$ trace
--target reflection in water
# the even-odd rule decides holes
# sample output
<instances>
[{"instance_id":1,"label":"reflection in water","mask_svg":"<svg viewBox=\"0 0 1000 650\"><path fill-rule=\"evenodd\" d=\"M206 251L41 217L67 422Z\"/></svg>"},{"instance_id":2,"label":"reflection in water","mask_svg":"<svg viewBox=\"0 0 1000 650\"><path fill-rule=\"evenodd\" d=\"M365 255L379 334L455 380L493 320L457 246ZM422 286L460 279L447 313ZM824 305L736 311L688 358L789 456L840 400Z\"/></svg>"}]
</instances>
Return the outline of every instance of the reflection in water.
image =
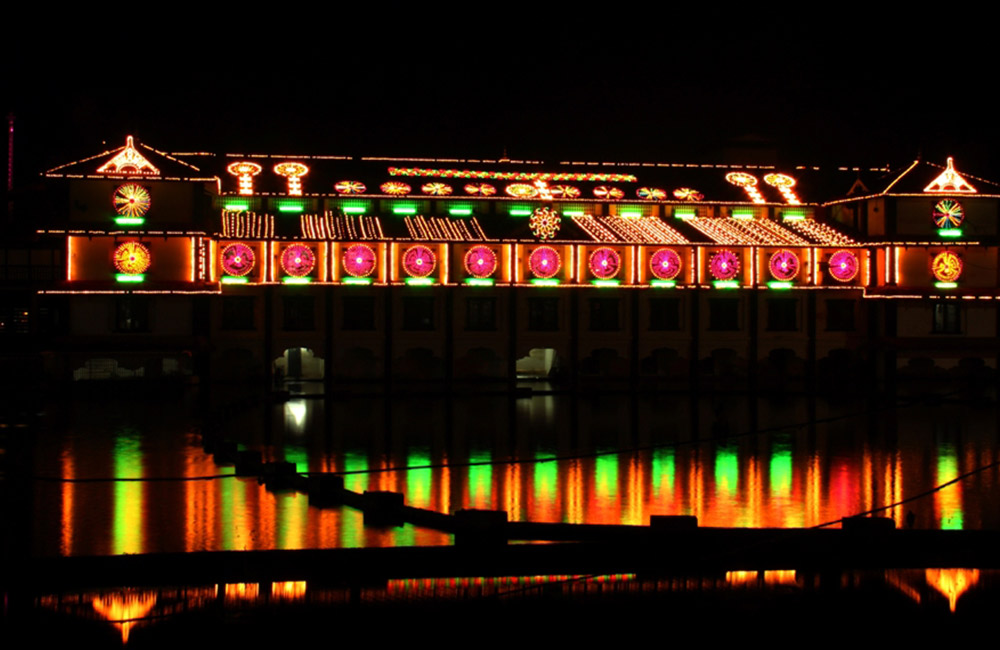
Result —
<instances>
[{"instance_id":1,"label":"reflection in water","mask_svg":"<svg viewBox=\"0 0 1000 650\"><path fill-rule=\"evenodd\" d=\"M95 611L118 628L121 632L123 645L128 642L130 630L137 622L146 617L156 604L156 592L146 591L124 590L120 592L94 597L92 603Z\"/></svg>"},{"instance_id":2,"label":"reflection in water","mask_svg":"<svg viewBox=\"0 0 1000 650\"><path fill-rule=\"evenodd\" d=\"M963 529L961 485L955 483L936 492L934 497L936 517L942 529ZM958 467L958 461L954 444L940 443L937 450L938 454L936 469L935 482L939 485L955 479L960 473Z\"/></svg>"},{"instance_id":3,"label":"reflection in water","mask_svg":"<svg viewBox=\"0 0 1000 650\"><path fill-rule=\"evenodd\" d=\"M925 573L927 582L948 598L950 611L955 612L959 597L974 586L979 581L979 570L975 569L926 569Z\"/></svg>"},{"instance_id":4,"label":"reflection in water","mask_svg":"<svg viewBox=\"0 0 1000 650\"><path fill-rule=\"evenodd\" d=\"M115 481L113 485L114 518L112 554L141 553L145 551L143 543L143 529L145 523L143 519L145 482L136 481ZM114 477L120 479L143 478L143 461L140 435L134 430L123 428L116 437L114 449Z\"/></svg>"}]
</instances>

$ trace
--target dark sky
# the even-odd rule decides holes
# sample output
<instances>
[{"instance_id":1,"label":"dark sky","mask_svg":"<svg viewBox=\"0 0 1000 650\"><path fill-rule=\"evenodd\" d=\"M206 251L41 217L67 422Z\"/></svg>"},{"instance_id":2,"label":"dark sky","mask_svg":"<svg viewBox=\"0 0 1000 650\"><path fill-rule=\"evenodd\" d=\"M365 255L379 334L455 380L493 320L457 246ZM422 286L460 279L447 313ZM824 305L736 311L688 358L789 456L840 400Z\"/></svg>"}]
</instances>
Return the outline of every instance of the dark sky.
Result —
<instances>
[{"instance_id":1,"label":"dark sky","mask_svg":"<svg viewBox=\"0 0 1000 650\"><path fill-rule=\"evenodd\" d=\"M583 15L555 27L507 19L484 25L481 17L446 14L440 26L400 17L388 23L348 21L320 25L307 36L272 25L201 27L197 22L132 28L108 22L103 38L89 29L69 30L58 39L21 38L5 44L8 86L5 109L16 115L15 157L20 175L119 145L129 132L148 144L165 150L496 158L506 151L512 159L704 162L752 158L789 164L878 164L955 155L961 168L987 177L1000 168L990 40L963 35L936 41L931 27L902 31L888 18L877 21L852 14L815 26L792 25L765 17L732 17L712 9L703 14L643 16Z\"/></svg>"}]
</instances>

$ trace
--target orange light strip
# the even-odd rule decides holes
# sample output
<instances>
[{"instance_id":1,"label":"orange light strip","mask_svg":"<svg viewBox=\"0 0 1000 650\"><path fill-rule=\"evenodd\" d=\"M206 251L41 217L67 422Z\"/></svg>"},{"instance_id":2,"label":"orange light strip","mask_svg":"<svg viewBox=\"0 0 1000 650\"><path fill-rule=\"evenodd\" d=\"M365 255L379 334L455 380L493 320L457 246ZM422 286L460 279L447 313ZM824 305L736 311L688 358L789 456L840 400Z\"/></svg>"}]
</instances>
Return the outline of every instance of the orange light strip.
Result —
<instances>
[{"instance_id":1,"label":"orange light strip","mask_svg":"<svg viewBox=\"0 0 1000 650\"><path fill-rule=\"evenodd\" d=\"M67 244L66 267L66 277L67 281L72 281L72 268L73 246L74 237L67 237Z\"/></svg>"}]
</instances>

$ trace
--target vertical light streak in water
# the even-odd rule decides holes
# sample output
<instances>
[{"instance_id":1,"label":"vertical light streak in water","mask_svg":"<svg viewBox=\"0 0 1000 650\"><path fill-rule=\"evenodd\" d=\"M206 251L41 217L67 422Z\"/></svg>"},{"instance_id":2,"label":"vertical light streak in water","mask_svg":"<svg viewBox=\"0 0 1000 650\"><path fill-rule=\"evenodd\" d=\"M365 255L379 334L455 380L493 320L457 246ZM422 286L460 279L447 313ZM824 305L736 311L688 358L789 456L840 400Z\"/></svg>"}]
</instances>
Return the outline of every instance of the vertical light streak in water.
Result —
<instances>
[{"instance_id":1,"label":"vertical light streak in water","mask_svg":"<svg viewBox=\"0 0 1000 650\"><path fill-rule=\"evenodd\" d=\"M405 491L408 504L420 508L431 508L431 502L433 471L429 468L408 470L405 474ZM430 454L423 450L419 451L411 450L407 456L406 466L425 466L430 464Z\"/></svg>"},{"instance_id":2,"label":"vertical light streak in water","mask_svg":"<svg viewBox=\"0 0 1000 650\"><path fill-rule=\"evenodd\" d=\"M523 519L522 515L521 464L510 464L505 467L504 472L504 486L503 490L504 498L504 504L503 508L507 511L509 520L514 521L519 521Z\"/></svg>"},{"instance_id":3,"label":"vertical light streak in water","mask_svg":"<svg viewBox=\"0 0 1000 650\"><path fill-rule=\"evenodd\" d=\"M363 537L364 529L362 523L362 513L352 509L342 508L343 517L340 530L341 536L340 547L358 547L363 545ZM368 469L367 455L349 452L344 454L343 471L356 471ZM345 488L357 492L363 492L368 486L368 474L349 474L345 476Z\"/></svg>"},{"instance_id":4,"label":"vertical light streak in water","mask_svg":"<svg viewBox=\"0 0 1000 650\"><path fill-rule=\"evenodd\" d=\"M183 486L185 501L185 525L184 536L186 552L217 549L213 526L217 509L215 495L217 487L214 481L185 481ZM209 455L189 451L184 458L184 477L194 477L214 474L218 471Z\"/></svg>"},{"instance_id":5,"label":"vertical light streak in water","mask_svg":"<svg viewBox=\"0 0 1000 650\"><path fill-rule=\"evenodd\" d=\"M723 526L736 526L736 509L734 505L734 498L737 493L739 480L738 456L735 445L720 444L715 447L714 482L714 508L724 520Z\"/></svg>"},{"instance_id":6,"label":"vertical light streak in water","mask_svg":"<svg viewBox=\"0 0 1000 650\"><path fill-rule=\"evenodd\" d=\"M112 535L112 553L116 555L131 553L140 553L144 551L143 527L144 493L144 483L139 481L116 481L114 485L114 521ZM142 455L139 434L133 430L123 428L116 435L114 449L114 478L143 478Z\"/></svg>"},{"instance_id":7,"label":"vertical light streak in water","mask_svg":"<svg viewBox=\"0 0 1000 650\"><path fill-rule=\"evenodd\" d=\"M746 486L743 491L743 497L746 501L746 507L741 507L737 499L737 507L735 525L740 526L759 527L764 525L763 519L764 513L764 485L762 474L761 463L753 452L747 460L746 481Z\"/></svg>"},{"instance_id":8,"label":"vertical light streak in water","mask_svg":"<svg viewBox=\"0 0 1000 650\"><path fill-rule=\"evenodd\" d=\"M875 479L873 466L874 464L871 447L866 440L863 446L861 480L860 479L862 504L860 509L863 511L870 511L874 506L875 501L873 491Z\"/></svg>"},{"instance_id":9,"label":"vertical light streak in water","mask_svg":"<svg viewBox=\"0 0 1000 650\"><path fill-rule=\"evenodd\" d=\"M235 550L234 537L235 526L234 521L234 511L236 507L234 495L239 486L237 479L233 478L218 479L220 508L219 507L218 525L220 532L222 550Z\"/></svg>"},{"instance_id":10,"label":"vertical light streak in water","mask_svg":"<svg viewBox=\"0 0 1000 650\"><path fill-rule=\"evenodd\" d=\"M885 480L886 484L884 490L885 497L882 505L887 506L892 503L897 503L903 499L903 485L902 464L900 454L898 450L890 455L885 470ZM904 522L902 506L886 509L882 515L892 518L896 523L897 527L901 527Z\"/></svg>"},{"instance_id":11,"label":"vertical light streak in water","mask_svg":"<svg viewBox=\"0 0 1000 650\"><path fill-rule=\"evenodd\" d=\"M618 462L620 457L616 454L597 456L594 463L595 471L595 490L597 498L592 502L591 514L593 523L603 523L614 524L619 523L620 515L620 505L617 501Z\"/></svg>"},{"instance_id":12,"label":"vertical light streak in water","mask_svg":"<svg viewBox=\"0 0 1000 650\"><path fill-rule=\"evenodd\" d=\"M305 540L308 517L308 498L302 493L296 491L277 495L275 498L276 516L275 532L278 549L297 549L305 547ZM285 444L284 449L284 458L286 462L294 463L297 472L309 472L308 452L303 446Z\"/></svg>"},{"instance_id":13,"label":"vertical light streak in water","mask_svg":"<svg viewBox=\"0 0 1000 650\"><path fill-rule=\"evenodd\" d=\"M697 517L700 525L725 525L720 522L716 522L714 518L710 523L706 516L706 508L715 503L710 500L707 504L705 496L708 489L703 457L702 452L697 452L689 461L688 484L688 504L684 514L690 513Z\"/></svg>"},{"instance_id":14,"label":"vertical light streak in water","mask_svg":"<svg viewBox=\"0 0 1000 650\"><path fill-rule=\"evenodd\" d=\"M566 482L567 506L561 521L568 523L583 523L585 515L585 499L582 461L577 459L569 461L568 474Z\"/></svg>"},{"instance_id":15,"label":"vertical light streak in water","mask_svg":"<svg viewBox=\"0 0 1000 650\"><path fill-rule=\"evenodd\" d=\"M822 473L818 456L814 451L809 460L806 477L806 491L805 498L807 517L807 525L813 525L821 523L822 515Z\"/></svg>"},{"instance_id":16,"label":"vertical light streak in water","mask_svg":"<svg viewBox=\"0 0 1000 650\"><path fill-rule=\"evenodd\" d=\"M935 514L941 529L963 529L963 520L961 483L954 483L934 493ZM935 484L938 485L954 479L959 475L957 452L954 445L949 443L940 443L937 448L937 459L935 479Z\"/></svg>"},{"instance_id":17,"label":"vertical light streak in water","mask_svg":"<svg viewBox=\"0 0 1000 650\"><path fill-rule=\"evenodd\" d=\"M644 478L643 468L638 454L632 454L621 461L627 463L627 475L626 482L628 489L624 496L626 501L620 523L627 525L638 525L649 524L643 515L643 509L646 486Z\"/></svg>"},{"instance_id":18,"label":"vertical light streak in water","mask_svg":"<svg viewBox=\"0 0 1000 650\"><path fill-rule=\"evenodd\" d=\"M655 449L652 454L651 470L652 474L651 478L654 494L657 499L662 499L667 496L664 491L671 494L674 492L675 474L676 470L675 451L673 447Z\"/></svg>"},{"instance_id":19,"label":"vertical light streak in water","mask_svg":"<svg viewBox=\"0 0 1000 650\"><path fill-rule=\"evenodd\" d=\"M778 440L772 445L768 468L769 488L769 494L772 508L776 510L775 515L776 523L782 527L797 525L791 522L792 518L802 519L794 513L801 512L795 508L795 502L791 498L793 471L792 454L788 440Z\"/></svg>"},{"instance_id":20,"label":"vertical light streak in water","mask_svg":"<svg viewBox=\"0 0 1000 650\"><path fill-rule=\"evenodd\" d=\"M469 507L482 509L491 507L492 467L488 465L474 465L469 467L468 478L468 501ZM488 462L492 459L490 450L482 450L470 453L469 459L471 463Z\"/></svg>"},{"instance_id":21,"label":"vertical light streak in water","mask_svg":"<svg viewBox=\"0 0 1000 650\"><path fill-rule=\"evenodd\" d=\"M61 499L62 503L61 516L61 540L60 551L62 556L68 556L72 554L74 535L73 519L75 500L75 485L72 481L75 477L75 465L73 453L68 439L61 453L61 475L64 480L61 486Z\"/></svg>"},{"instance_id":22,"label":"vertical light streak in water","mask_svg":"<svg viewBox=\"0 0 1000 650\"><path fill-rule=\"evenodd\" d=\"M554 461L534 463L532 468L533 492L533 502L529 509L528 520L555 521L559 520L556 510L558 491L558 463ZM545 454L536 451L535 459L551 458L552 454Z\"/></svg>"},{"instance_id":23,"label":"vertical light streak in water","mask_svg":"<svg viewBox=\"0 0 1000 650\"><path fill-rule=\"evenodd\" d=\"M446 454L442 458L443 467L440 471L439 500L438 512L450 513L451 494L450 469L448 466L448 458Z\"/></svg>"}]
</instances>

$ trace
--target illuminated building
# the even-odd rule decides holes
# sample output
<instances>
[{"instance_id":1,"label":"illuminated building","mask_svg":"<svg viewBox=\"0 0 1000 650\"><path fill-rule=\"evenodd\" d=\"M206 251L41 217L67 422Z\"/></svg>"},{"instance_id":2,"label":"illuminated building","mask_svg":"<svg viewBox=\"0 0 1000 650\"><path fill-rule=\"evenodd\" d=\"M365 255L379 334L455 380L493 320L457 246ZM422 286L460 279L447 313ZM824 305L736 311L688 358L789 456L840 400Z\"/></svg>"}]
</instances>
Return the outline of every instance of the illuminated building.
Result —
<instances>
[{"instance_id":1,"label":"illuminated building","mask_svg":"<svg viewBox=\"0 0 1000 650\"><path fill-rule=\"evenodd\" d=\"M998 184L965 173L960 164L918 161L898 169L564 161L390 159L341 156L168 154L129 138L126 146L46 171L51 192L67 198L65 218L37 230L59 244L66 275L39 292L38 303L65 309L67 326L53 343L74 351L78 340L93 343L50 371L64 378L196 374L219 380L328 379L330 384L372 381L512 381L516 376L558 374L569 380L607 379L681 386L730 378L886 377L918 367L995 369L998 301Z\"/></svg>"}]
</instances>

